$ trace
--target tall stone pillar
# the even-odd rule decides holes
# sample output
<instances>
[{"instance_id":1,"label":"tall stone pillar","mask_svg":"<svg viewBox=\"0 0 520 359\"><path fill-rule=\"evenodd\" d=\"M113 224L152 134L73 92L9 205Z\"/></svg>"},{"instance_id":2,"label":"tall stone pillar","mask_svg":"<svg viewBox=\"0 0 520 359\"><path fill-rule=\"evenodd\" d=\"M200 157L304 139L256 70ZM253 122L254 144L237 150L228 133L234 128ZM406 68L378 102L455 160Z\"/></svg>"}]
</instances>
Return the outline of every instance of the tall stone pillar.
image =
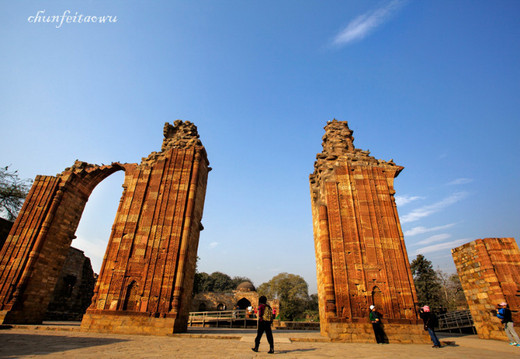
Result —
<instances>
[{"instance_id":1,"label":"tall stone pillar","mask_svg":"<svg viewBox=\"0 0 520 359\"><path fill-rule=\"evenodd\" d=\"M196 262L196 258L209 167L206 152L200 141L195 124L178 120L173 125L165 124L164 139L161 152L151 154L138 165L126 167L124 189L99 277L95 287L93 301L82 320L81 329L85 331L154 334L160 335L186 331Z\"/></svg>"},{"instance_id":2,"label":"tall stone pillar","mask_svg":"<svg viewBox=\"0 0 520 359\"><path fill-rule=\"evenodd\" d=\"M327 123L323 140L323 151L317 155L314 172L310 177L310 184L317 271L321 333L333 339L354 342L374 342L374 336L368 317L370 304L374 304L383 315L384 330L390 342L419 343L430 341L422 327L418 323L417 298L395 202L393 181L403 168L390 161L377 160L367 152L354 147L352 133L346 122L334 120Z\"/></svg>"},{"instance_id":3,"label":"tall stone pillar","mask_svg":"<svg viewBox=\"0 0 520 359\"><path fill-rule=\"evenodd\" d=\"M508 340L500 320L491 312L497 309L496 305L506 301L513 313L513 320L516 324L520 323L520 251L514 238L487 238L475 240L451 250L452 254L466 299L468 303L477 333L481 339L489 339Z\"/></svg>"}]
</instances>

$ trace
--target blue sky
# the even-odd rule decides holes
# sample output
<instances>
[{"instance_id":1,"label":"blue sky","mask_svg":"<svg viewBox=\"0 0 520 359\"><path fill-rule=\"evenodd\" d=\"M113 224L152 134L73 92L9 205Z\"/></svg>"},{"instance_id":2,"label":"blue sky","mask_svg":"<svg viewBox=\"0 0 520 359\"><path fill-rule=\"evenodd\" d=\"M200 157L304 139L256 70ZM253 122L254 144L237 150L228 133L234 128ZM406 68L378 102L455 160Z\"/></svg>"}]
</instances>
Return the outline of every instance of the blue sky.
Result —
<instances>
[{"instance_id":1,"label":"blue sky","mask_svg":"<svg viewBox=\"0 0 520 359\"><path fill-rule=\"evenodd\" d=\"M0 166L11 165L24 178L60 173L77 159L96 164L116 162L138 163L151 152L161 149L163 123L180 119L195 122L213 168L209 178L199 250L199 270L251 277L257 286L283 271L304 276L312 292L317 291L308 177L321 144L326 120L346 120L354 131L355 147L370 151L375 158L394 161L406 168L395 180L399 212L410 259L421 253L446 272L455 272L449 249L481 237L520 237L520 147L518 143L520 104L520 33L518 1L237 1L136 1L92 0L44 1L5 1L0 16L0 122L3 136ZM123 173L116 173L98 186L88 202L73 245L85 251L99 269L122 189ZM117 23L45 23L33 21L39 10L46 15L117 16Z\"/></svg>"}]
</instances>

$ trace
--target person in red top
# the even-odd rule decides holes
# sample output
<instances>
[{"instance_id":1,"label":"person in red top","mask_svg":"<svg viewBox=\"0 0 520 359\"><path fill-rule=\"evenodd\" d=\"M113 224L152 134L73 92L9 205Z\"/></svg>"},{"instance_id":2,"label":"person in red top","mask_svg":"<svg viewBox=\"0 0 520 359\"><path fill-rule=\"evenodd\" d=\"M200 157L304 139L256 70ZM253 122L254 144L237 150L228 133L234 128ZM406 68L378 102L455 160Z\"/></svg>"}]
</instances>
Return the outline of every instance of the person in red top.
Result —
<instances>
[{"instance_id":1,"label":"person in red top","mask_svg":"<svg viewBox=\"0 0 520 359\"><path fill-rule=\"evenodd\" d=\"M255 347L251 349L255 352L258 352L259 347L261 338L264 332L265 331L268 342L270 346L270 350L267 352L270 354L274 353L274 342L271 328L272 320L272 310L267 304L267 299L264 295L259 298L259 304L257 309L258 313L257 326L257 335L255 339ZM271 311L270 320L264 320L264 314L267 311Z\"/></svg>"}]
</instances>

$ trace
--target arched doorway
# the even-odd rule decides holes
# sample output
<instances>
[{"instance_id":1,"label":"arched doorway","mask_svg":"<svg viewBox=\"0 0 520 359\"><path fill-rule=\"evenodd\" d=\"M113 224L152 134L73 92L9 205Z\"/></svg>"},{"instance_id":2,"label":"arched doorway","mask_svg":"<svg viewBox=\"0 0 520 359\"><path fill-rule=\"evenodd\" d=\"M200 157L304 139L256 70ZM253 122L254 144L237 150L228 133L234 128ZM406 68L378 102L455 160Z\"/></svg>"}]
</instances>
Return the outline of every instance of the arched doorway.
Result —
<instances>
[{"instance_id":1,"label":"arched doorway","mask_svg":"<svg viewBox=\"0 0 520 359\"><path fill-rule=\"evenodd\" d=\"M242 310L245 309L247 309L250 305L251 307L251 302L245 298L241 298L237 303L238 308Z\"/></svg>"}]
</instances>

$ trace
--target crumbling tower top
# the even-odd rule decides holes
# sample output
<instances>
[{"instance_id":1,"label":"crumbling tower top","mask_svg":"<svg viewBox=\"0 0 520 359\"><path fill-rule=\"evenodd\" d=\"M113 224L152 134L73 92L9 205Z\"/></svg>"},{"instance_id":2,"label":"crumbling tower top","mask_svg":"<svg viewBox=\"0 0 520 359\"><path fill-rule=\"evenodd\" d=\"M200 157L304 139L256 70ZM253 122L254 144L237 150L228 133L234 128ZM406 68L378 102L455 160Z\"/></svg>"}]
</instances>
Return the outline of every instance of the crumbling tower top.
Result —
<instances>
[{"instance_id":1,"label":"crumbling tower top","mask_svg":"<svg viewBox=\"0 0 520 359\"><path fill-rule=\"evenodd\" d=\"M332 121L328 121L325 127L325 133L322 139L322 152L317 154L314 166L314 171L310 176L311 185L316 184L318 187L321 180L331 175L334 168L343 165L347 163L351 166L359 166L382 167L392 171L397 176L404 167L396 165L392 159L388 161L377 159L370 155L370 151L356 148L353 143L354 139L353 135L354 131L349 128L347 121L340 121L333 119Z\"/></svg>"},{"instance_id":2,"label":"crumbling tower top","mask_svg":"<svg viewBox=\"0 0 520 359\"><path fill-rule=\"evenodd\" d=\"M196 125L189 121L176 120L173 125L167 122L165 124L163 132L164 136L162 147L160 151L164 151L171 148L184 148L194 146L202 146L197 129Z\"/></svg>"},{"instance_id":3,"label":"crumbling tower top","mask_svg":"<svg viewBox=\"0 0 520 359\"><path fill-rule=\"evenodd\" d=\"M326 132L322 139L323 153L340 155L346 152L353 152L355 148L353 142L354 141L353 132L348 126L348 121L338 121L334 118L332 121L328 121L325 127Z\"/></svg>"}]
</instances>

